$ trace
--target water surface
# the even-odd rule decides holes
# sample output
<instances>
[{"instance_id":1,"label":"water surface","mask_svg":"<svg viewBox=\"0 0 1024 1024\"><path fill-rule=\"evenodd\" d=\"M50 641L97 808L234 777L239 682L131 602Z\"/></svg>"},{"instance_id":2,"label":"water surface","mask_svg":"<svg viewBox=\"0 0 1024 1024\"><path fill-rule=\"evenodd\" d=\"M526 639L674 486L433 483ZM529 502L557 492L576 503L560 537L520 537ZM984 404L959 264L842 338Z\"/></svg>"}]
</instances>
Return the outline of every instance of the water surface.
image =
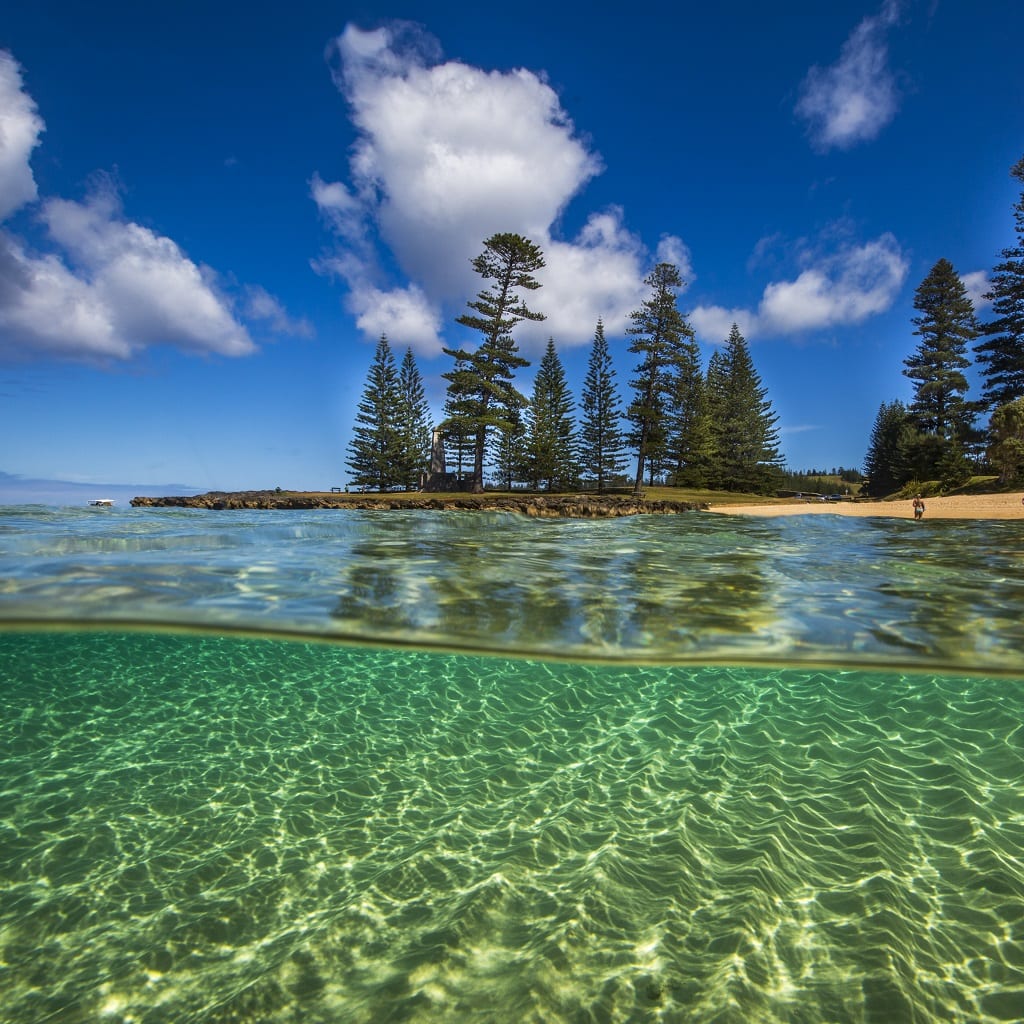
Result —
<instances>
[{"instance_id":1,"label":"water surface","mask_svg":"<svg viewBox=\"0 0 1024 1024\"><path fill-rule=\"evenodd\" d=\"M574 523L483 513L266 513L18 508L0 512L0 1020L6 1023L247 1024L410 1021L880 1024L1024 1020L1024 720L1022 523L913 523L819 517L764 521L702 515Z\"/></svg>"},{"instance_id":2,"label":"water surface","mask_svg":"<svg viewBox=\"0 0 1024 1024\"><path fill-rule=\"evenodd\" d=\"M57 620L236 626L354 639L587 659L821 661L1020 670L1024 638L1024 522L922 521L812 516L768 520L695 513L598 521L534 520L508 513L421 512L129 510L52 510L39 507L0 512L0 621Z\"/></svg>"}]
</instances>

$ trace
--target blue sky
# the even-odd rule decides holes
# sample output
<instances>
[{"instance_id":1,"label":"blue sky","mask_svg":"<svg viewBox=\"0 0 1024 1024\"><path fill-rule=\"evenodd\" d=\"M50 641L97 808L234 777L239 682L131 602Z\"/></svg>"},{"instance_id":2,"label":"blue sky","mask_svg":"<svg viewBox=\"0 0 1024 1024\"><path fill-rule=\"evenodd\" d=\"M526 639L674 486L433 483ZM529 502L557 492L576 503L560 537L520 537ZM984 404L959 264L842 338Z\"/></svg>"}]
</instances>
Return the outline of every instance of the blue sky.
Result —
<instances>
[{"instance_id":1,"label":"blue sky","mask_svg":"<svg viewBox=\"0 0 1024 1024\"><path fill-rule=\"evenodd\" d=\"M628 315L646 294L642 279L661 258L678 263L688 284L680 299L707 356L738 320L778 415L785 457L792 468L860 465L880 402L911 397L902 362L913 350L913 292L938 258L947 257L978 296L1001 248L1013 243L1011 166L1024 152L1024 78L1019 59L1024 7L1018 0L692 4L589 5L585 18L557 4L380 3L39 3L7 9L0 27L0 500L78 501L81 497L267 487L321 489L343 484L350 431L376 338L384 330L399 356L411 345L438 413L449 362L439 347L472 342L454 321L480 286L469 265L493 231L523 232L543 247L548 263L532 304L549 318L519 331L520 348L535 359L553 336L577 394L597 316L604 318L624 400L633 365L623 337ZM519 379L529 394L533 368Z\"/></svg>"}]
</instances>

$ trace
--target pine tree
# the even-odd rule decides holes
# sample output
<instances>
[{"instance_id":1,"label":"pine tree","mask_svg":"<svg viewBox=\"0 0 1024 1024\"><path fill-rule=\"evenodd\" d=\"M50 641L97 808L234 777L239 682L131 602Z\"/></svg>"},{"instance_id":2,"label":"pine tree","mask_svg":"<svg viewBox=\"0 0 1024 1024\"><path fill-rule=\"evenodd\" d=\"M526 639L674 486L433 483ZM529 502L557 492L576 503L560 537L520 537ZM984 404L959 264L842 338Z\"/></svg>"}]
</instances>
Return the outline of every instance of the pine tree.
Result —
<instances>
[{"instance_id":1,"label":"pine tree","mask_svg":"<svg viewBox=\"0 0 1024 1024\"><path fill-rule=\"evenodd\" d=\"M910 479L909 446L913 432L906 408L900 400L881 404L871 432L868 451L865 457L864 472L868 478L866 493L874 497L883 497L894 492Z\"/></svg>"},{"instance_id":2,"label":"pine tree","mask_svg":"<svg viewBox=\"0 0 1024 1024\"><path fill-rule=\"evenodd\" d=\"M475 429L468 413L473 404L458 392L450 383L446 395L442 433L445 449L448 471L456 474L460 482L473 464L475 451Z\"/></svg>"},{"instance_id":3,"label":"pine tree","mask_svg":"<svg viewBox=\"0 0 1024 1024\"><path fill-rule=\"evenodd\" d=\"M991 443L988 453L990 461L999 470L1001 483L1010 483L1017 479L1024 467L1024 396L998 407L993 413L991 421Z\"/></svg>"},{"instance_id":4,"label":"pine tree","mask_svg":"<svg viewBox=\"0 0 1024 1024\"><path fill-rule=\"evenodd\" d=\"M634 427L630 438L637 451L637 467L633 492L639 496L642 489L645 465L649 462L650 479L664 466L666 431L665 417L670 384L669 367L674 362L685 339L692 339L693 332L677 305L677 292L683 285L678 269L672 264L660 263L644 281L653 291L639 309L629 313L633 325L626 332L634 339L628 351L643 357L635 369L636 376L630 383L635 395L627 414Z\"/></svg>"},{"instance_id":5,"label":"pine tree","mask_svg":"<svg viewBox=\"0 0 1024 1024\"><path fill-rule=\"evenodd\" d=\"M529 240L516 234L499 233L484 241L484 252L472 261L474 269L483 279L495 281L493 287L480 291L476 299L466 304L475 312L458 317L456 322L480 333L484 339L475 351L443 349L456 360L454 370L443 375L452 385L463 403L462 428L471 427L475 442L472 488L475 493L483 490L483 468L488 433L492 428L507 429L510 424L509 409L525 406L526 400L512 384L515 369L530 365L519 354L510 332L522 320L541 321L545 316L529 309L517 294L518 289L534 290L541 287L532 274L545 266L541 250Z\"/></svg>"},{"instance_id":6,"label":"pine tree","mask_svg":"<svg viewBox=\"0 0 1024 1024\"><path fill-rule=\"evenodd\" d=\"M399 377L387 338L383 334L378 342L358 410L352 440L349 446L350 457L347 464L352 473L352 482L358 487L375 489L382 493L394 486L404 484L401 424L399 417L400 397Z\"/></svg>"},{"instance_id":7,"label":"pine tree","mask_svg":"<svg viewBox=\"0 0 1024 1024\"><path fill-rule=\"evenodd\" d=\"M978 334L973 306L961 279L949 261L940 258L915 292L914 306L921 314L912 320L921 339L915 353L906 359L904 374L914 382L914 398L909 408L909 415L919 434L936 438L938 443L925 442L924 450L933 452L932 465L925 465L918 459L920 469L929 479L938 471L939 463L945 461L945 449L955 441L960 446L967 439L976 413L976 407L965 399L969 384L964 372L971 364L967 354L968 345Z\"/></svg>"},{"instance_id":8,"label":"pine tree","mask_svg":"<svg viewBox=\"0 0 1024 1024\"><path fill-rule=\"evenodd\" d=\"M548 490L567 489L576 479L578 472L575 454L576 440L573 416L574 402L567 384L563 367L554 344L554 340L549 338L547 348L538 368L532 399L526 412L529 454L533 480L538 484L543 482Z\"/></svg>"},{"instance_id":9,"label":"pine tree","mask_svg":"<svg viewBox=\"0 0 1024 1024\"><path fill-rule=\"evenodd\" d=\"M527 448L527 430L519 407L512 407L509 411L509 427L495 432L492 442L492 457L496 476L506 490L512 490L513 480L522 480L531 476Z\"/></svg>"},{"instance_id":10,"label":"pine tree","mask_svg":"<svg viewBox=\"0 0 1024 1024\"><path fill-rule=\"evenodd\" d=\"M407 348L399 372L399 392L398 415L402 451L401 470L407 491L418 488L421 475L429 469L431 448L431 425L429 409L421 376L417 367L411 348Z\"/></svg>"},{"instance_id":11,"label":"pine tree","mask_svg":"<svg viewBox=\"0 0 1024 1024\"><path fill-rule=\"evenodd\" d=\"M709 456L707 472L707 486L716 489L723 489L724 474L723 441L720 419L726 406L727 392L727 375L723 351L715 348L709 359L705 380L704 396L709 430Z\"/></svg>"},{"instance_id":12,"label":"pine tree","mask_svg":"<svg viewBox=\"0 0 1024 1024\"><path fill-rule=\"evenodd\" d=\"M995 267L991 289L984 297L992 302L993 319L981 327L980 333L989 339L975 347L977 362L982 365L984 378L982 399L987 408L1008 403L1024 396L1024 189L1014 208L1017 245L1001 250L1003 261ZM1024 185L1024 157L1011 169L1011 175Z\"/></svg>"},{"instance_id":13,"label":"pine tree","mask_svg":"<svg viewBox=\"0 0 1024 1024\"><path fill-rule=\"evenodd\" d=\"M711 439L707 408L706 385L701 369L700 353L695 338L691 336L683 339L669 372L668 412L666 419L666 463L672 474L672 482L677 486L701 487L706 485L711 451Z\"/></svg>"},{"instance_id":14,"label":"pine tree","mask_svg":"<svg viewBox=\"0 0 1024 1024\"><path fill-rule=\"evenodd\" d=\"M603 492L609 480L625 468L624 443L621 430L621 407L615 384L615 373L602 322L598 319L581 398L582 417L579 452L582 469L588 477L595 480L598 492Z\"/></svg>"},{"instance_id":15,"label":"pine tree","mask_svg":"<svg viewBox=\"0 0 1024 1024\"><path fill-rule=\"evenodd\" d=\"M707 404L712 455L708 475L710 484L727 490L764 492L776 485L782 462L779 447L778 420L759 375L754 367L747 342L734 323L724 349L713 354L709 363L707 379Z\"/></svg>"}]
</instances>

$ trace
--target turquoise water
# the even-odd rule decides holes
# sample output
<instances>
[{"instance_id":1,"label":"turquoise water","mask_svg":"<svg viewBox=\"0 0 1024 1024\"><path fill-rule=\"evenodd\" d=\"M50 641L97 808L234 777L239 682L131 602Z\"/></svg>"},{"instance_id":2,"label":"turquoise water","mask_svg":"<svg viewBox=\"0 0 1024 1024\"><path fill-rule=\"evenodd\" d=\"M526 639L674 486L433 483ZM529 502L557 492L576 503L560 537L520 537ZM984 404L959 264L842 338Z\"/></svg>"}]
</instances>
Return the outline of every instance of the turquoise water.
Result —
<instances>
[{"instance_id":1,"label":"turquoise water","mask_svg":"<svg viewBox=\"0 0 1024 1024\"><path fill-rule=\"evenodd\" d=\"M0 509L0 622L67 621L115 624L178 624L265 630L363 641L570 658L576 660L821 663L1021 671L1024 646L1024 522L921 522L819 515L765 520L696 513L599 521L533 520L507 513L423 512L218 512L170 509L60 510L41 508Z\"/></svg>"},{"instance_id":2,"label":"turquoise water","mask_svg":"<svg viewBox=\"0 0 1024 1024\"><path fill-rule=\"evenodd\" d=\"M1024 1019L1024 718L1022 529L1016 524L914 524L856 520L752 521L701 515L595 523L542 523L486 514L271 514L15 509L0 520L0 794L0 1018L7 1022L294 1022L377 1021L986 1022Z\"/></svg>"}]
</instances>

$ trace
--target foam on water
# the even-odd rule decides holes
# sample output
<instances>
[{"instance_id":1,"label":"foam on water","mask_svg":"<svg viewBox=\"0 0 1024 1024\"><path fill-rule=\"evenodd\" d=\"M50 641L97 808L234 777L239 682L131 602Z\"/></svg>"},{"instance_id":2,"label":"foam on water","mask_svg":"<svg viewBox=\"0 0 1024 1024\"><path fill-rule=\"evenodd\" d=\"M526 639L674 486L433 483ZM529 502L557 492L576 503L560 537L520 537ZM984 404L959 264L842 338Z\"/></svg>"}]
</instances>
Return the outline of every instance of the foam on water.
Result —
<instances>
[{"instance_id":1,"label":"foam on water","mask_svg":"<svg viewBox=\"0 0 1024 1024\"><path fill-rule=\"evenodd\" d=\"M485 1020L489 1021L982 1022L1019 1020L1024 1012L1024 680L919 674L569 664L211 636L52 632L0 634L0 996L5 1021L285 1022Z\"/></svg>"}]
</instances>

